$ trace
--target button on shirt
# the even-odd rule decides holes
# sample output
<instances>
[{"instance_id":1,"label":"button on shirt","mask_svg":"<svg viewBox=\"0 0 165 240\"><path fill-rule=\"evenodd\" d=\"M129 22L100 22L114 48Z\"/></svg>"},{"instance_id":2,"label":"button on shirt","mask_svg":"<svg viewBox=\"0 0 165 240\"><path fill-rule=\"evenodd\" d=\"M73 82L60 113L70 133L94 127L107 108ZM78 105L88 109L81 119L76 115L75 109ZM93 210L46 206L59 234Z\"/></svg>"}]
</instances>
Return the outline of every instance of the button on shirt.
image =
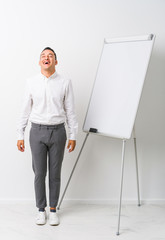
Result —
<instances>
[{"instance_id":1,"label":"button on shirt","mask_svg":"<svg viewBox=\"0 0 165 240\"><path fill-rule=\"evenodd\" d=\"M69 132L69 140L76 140L76 136L78 129L78 124L76 118L75 110L74 99L72 84L70 79L66 79L64 78L56 72L48 78L41 73L37 75L32 78L27 79L25 87L25 91L24 93L22 106L20 112L20 114L17 125L17 140L24 140L24 134L26 126L27 126L28 120L35 123L49 125L53 125L63 123L66 121L68 126Z\"/></svg>"}]
</instances>

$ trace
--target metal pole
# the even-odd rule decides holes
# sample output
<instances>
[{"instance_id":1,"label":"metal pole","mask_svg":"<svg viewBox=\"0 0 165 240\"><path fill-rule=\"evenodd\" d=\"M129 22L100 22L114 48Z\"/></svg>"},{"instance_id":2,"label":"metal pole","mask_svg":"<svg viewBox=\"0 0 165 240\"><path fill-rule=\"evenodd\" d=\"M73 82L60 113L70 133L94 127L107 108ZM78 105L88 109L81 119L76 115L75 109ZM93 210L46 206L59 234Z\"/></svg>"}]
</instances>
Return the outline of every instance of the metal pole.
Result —
<instances>
[{"instance_id":1,"label":"metal pole","mask_svg":"<svg viewBox=\"0 0 165 240\"><path fill-rule=\"evenodd\" d=\"M124 169L124 161L125 147L126 140L124 139L123 138L122 153L122 157L121 172L121 176L120 191L120 198L119 203L118 218L118 224L117 231L116 235L119 235L120 223L121 208L122 196L123 181Z\"/></svg>"},{"instance_id":2,"label":"metal pole","mask_svg":"<svg viewBox=\"0 0 165 240\"><path fill-rule=\"evenodd\" d=\"M80 156L86 141L88 136L89 136L89 133L87 133L84 141L79 153L76 161L73 168L68 181L64 191L62 195L61 199L57 208L59 211L60 207L60 206L62 202L67 189L71 179L74 171L78 162Z\"/></svg>"},{"instance_id":3,"label":"metal pole","mask_svg":"<svg viewBox=\"0 0 165 240\"><path fill-rule=\"evenodd\" d=\"M138 202L138 206L141 206L140 202L140 198L139 183L138 168L137 152L136 142L136 138L134 136L134 141L135 155L136 169L137 184L137 188Z\"/></svg>"},{"instance_id":4,"label":"metal pole","mask_svg":"<svg viewBox=\"0 0 165 240\"><path fill-rule=\"evenodd\" d=\"M140 202L140 198L139 183L138 168L137 152L136 138L135 125L133 128L133 134L134 142L135 156L136 171L137 186L137 190L138 200L138 206L141 206Z\"/></svg>"}]
</instances>

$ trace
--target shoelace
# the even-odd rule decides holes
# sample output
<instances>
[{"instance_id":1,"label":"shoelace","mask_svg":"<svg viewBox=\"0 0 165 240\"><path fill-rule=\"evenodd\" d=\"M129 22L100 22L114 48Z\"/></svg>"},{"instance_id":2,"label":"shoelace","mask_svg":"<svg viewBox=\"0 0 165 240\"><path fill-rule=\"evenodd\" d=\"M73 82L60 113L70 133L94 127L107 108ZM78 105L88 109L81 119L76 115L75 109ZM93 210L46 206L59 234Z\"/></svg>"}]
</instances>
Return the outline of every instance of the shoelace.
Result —
<instances>
[{"instance_id":1,"label":"shoelace","mask_svg":"<svg viewBox=\"0 0 165 240\"><path fill-rule=\"evenodd\" d=\"M56 219L57 217L56 212L53 212L53 215L51 212L50 217L52 219Z\"/></svg>"},{"instance_id":2,"label":"shoelace","mask_svg":"<svg viewBox=\"0 0 165 240\"><path fill-rule=\"evenodd\" d=\"M44 218L45 216L46 215L42 213L44 212L38 212L37 216L37 220L38 219L42 218L40 217Z\"/></svg>"}]
</instances>

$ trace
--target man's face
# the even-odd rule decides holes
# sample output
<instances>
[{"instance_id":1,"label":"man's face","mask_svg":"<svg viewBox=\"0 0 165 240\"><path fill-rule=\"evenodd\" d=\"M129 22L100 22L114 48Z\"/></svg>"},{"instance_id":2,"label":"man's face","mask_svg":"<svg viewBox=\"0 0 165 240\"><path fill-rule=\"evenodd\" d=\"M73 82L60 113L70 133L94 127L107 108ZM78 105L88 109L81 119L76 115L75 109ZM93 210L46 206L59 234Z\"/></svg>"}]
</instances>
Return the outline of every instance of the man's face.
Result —
<instances>
[{"instance_id":1,"label":"man's face","mask_svg":"<svg viewBox=\"0 0 165 240\"><path fill-rule=\"evenodd\" d=\"M50 50L45 50L41 53L40 58L39 65L40 65L42 70L54 70L55 68L56 63L57 65L57 60L55 60L55 56L53 52Z\"/></svg>"}]
</instances>

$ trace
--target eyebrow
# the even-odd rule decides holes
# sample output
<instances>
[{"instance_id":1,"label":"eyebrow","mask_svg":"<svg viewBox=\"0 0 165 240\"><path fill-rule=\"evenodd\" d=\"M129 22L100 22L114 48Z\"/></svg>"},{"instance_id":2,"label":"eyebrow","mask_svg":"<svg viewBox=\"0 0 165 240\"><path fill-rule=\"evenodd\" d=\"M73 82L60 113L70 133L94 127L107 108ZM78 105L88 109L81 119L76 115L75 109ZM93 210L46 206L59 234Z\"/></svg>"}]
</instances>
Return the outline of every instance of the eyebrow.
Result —
<instances>
[{"instance_id":1,"label":"eyebrow","mask_svg":"<svg viewBox=\"0 0 165 240\"><path fill-rule=\"evenodd\" d=\"M39 56L41 56L45 55L45 53L43 53ZM50 53L47 55L51 55L54 56L52 55L54 54Z\"/></svg>"}]
</instances>

